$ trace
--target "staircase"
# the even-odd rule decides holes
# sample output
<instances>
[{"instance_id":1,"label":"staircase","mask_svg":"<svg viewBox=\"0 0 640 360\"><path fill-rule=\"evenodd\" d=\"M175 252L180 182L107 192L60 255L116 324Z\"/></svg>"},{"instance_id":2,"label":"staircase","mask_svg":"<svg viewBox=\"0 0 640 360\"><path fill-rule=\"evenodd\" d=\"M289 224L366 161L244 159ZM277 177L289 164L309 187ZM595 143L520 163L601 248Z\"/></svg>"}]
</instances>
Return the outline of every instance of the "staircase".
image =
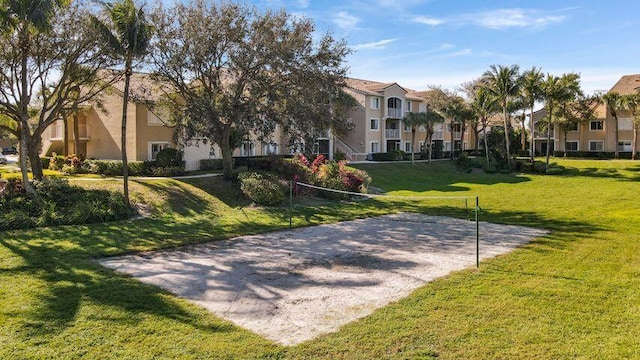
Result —
<instances>
[{"instance_id":1,"label":"staircase","mask_svg":"<svg viewBox=\"0 0 640 360\"><path fill-rule=\"evenodd\" d=\"M366 161L366 153L362 153L357 150L353 147L341 139L337 137L335 139L335 147L336 151L340 151L345 153L347 161Z\"/></svg>"}]
</instances>

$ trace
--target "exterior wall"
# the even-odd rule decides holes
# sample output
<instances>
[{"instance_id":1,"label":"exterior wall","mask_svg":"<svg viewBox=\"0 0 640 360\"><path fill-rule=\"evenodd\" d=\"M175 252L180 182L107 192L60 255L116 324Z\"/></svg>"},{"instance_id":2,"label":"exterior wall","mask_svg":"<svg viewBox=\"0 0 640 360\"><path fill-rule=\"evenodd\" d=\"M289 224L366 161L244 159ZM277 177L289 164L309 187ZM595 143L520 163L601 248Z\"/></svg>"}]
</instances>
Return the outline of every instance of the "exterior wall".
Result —
<instances>
[{"instance_id":1,"label":"exterior wall","mask_svg":"<svg viewBox=\"0 0 640 360\"><path fill-rule=\"evenodd\" d=\"M114 92L108 92L103 98L104 111L93 108L89 109L87 113L87 124L90 139L87 143L87 158L121 160L121 131L122 97ZM136 160L136 146L135 142L136 124L136 104L129 103L127 109L127 158L130 160Z\"/></svg>"},{"instance_id":2,"label":"exterior wall","mask_svg":"<svg viewBox=\"0 0 640 360\"><path fill-rule=\"evenodd\" d=\"M174 134L174 129L157 123L150 122L149 108L143 104L135 104L136 116L136 128L135 132L128 134L128 147L130 142L135 143L135 160L141 161L152 160L150 152L150 143L170 143L172 147L175 147ZM163 120L168 120L161 110L156 110L156 114ZM129 134L133 139L129 141ZM127 154L131 153L127 148Z\"/></svg>"},{"instance_id":3,"label":"exterior wall","mask_svg":"<svg viewBox=\"0 0 640 360\"><path fill-rule=\"evenodd\" d=\"M339 138L342 140L354 150L359 153L366 153L368 144L367 136L369 132L369 118L370 114L369 105L369 97L359 93L346 89L346 92L355 98L358 103L355 109L351 110L349 116L354 126L353 130ZM345 152L346 149L340 150Z\"/></svg>"},{"instance_id":4,"label":"exterior wall","mask_svg":"<svg viewBox=\"0 0 640 360\"><path fill-rule=\"evenodd\" d=\"M188 142L183 149L184 153L185 167L185 171L193 171L200 170L200 159L208 159L221 158L220 148L216 145L214 145L210 142L205 142L201 140L194 140Z\"/></svg>"}]
</instances>

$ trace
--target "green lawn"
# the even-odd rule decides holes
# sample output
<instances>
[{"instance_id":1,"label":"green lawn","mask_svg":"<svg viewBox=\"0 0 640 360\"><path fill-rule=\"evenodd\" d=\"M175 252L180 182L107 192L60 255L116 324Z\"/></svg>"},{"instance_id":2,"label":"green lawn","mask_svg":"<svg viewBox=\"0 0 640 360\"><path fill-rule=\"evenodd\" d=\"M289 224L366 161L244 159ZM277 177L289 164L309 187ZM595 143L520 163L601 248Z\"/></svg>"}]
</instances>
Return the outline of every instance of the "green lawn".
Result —
<instances>
[{"instance_id":1,"label":"green lawn","mask_svg":"<svg viewBox=\"0 0 640 360\"><path fill-rule=\"evenodd\" d=\"M454 171L450 163L358 165L372 176L375 186L397 195L425 195L480 196L481 220L551 229L551 234L508 255L482 263L479 270L471 269L450 275L416 290L410 297L379 310L365 319L346 325L340 331L291 348L282 347L216 317L202 309L165 292L100 267L91 260L99 257L219 239L237 234L254 233L289 226L288 208L266 209L251 207L240 195L217 178L132 182L133 197L155 206L153 218L87 226L50 228L0 233L0 358L250 358L405 359L428 358L454 359L519 358L640 358L640 251L640 163L628 161L597 161L559 160L568 169L563 176L506 175L473 175ZM389 203L378 201L338 204L319 202L312 206L296 205L294 221L295 226L384 213ZM440 203L418 206L418 210L439 213L450 205ZM84 186L119 188L120 182L79 182ZM458 207L452 213L464 216Z\"/></svg>"}]
</instances>

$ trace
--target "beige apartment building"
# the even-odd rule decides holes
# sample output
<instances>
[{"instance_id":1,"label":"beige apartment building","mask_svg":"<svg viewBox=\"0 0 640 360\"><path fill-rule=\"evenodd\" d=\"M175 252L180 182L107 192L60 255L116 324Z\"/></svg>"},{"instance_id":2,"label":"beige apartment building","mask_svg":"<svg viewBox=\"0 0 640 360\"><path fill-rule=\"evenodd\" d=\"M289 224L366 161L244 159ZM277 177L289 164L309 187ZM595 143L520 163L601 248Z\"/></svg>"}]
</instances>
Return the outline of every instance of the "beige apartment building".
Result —
<instances>
[{"instance_id":1,"label":"beige apartment building","mask_svg":"<svg viewBox=\"0 0 640 360\"><path fill-rule=\"evenodd\" d=\"M396 83L386 83L352 78L348 78L346 84L345 91L357 100L358 106L350 113L350 120L355 128L345 136L335 139L335 150L344 152L349 160L363 160L369 158L371 153L386 152L393 150L401 150L407 152L420 152L425 145L426 129L419 126L416 132L415 143L411 144L412 135L410 126L402 120L410 112L426 112L428 105L424 99L426 92L420 92L405 88ZM470 149L475 148L475 141L473 133L467 126L463 135L459 124L454 124L448 119L443 123L435 124L432 143L445 151Z\"/></svg>"},{"instance_id":2,"label":"beige apartment building","mask_svg":"<svg viewBox=\"0 0 640 360\"><path fill-rule=\"evenodd\" d=\"M415 144L411 143L411 129L402 119L410 112L426 112L425 92L417 92L403 87L396 83L384 83L366 80L348 78L344 90L356 99L358 104L349 116L354 129L342 137L334 136L329 132L316 136L313 144L302 143L290 145L289 137L279 125L269 139L260 140L252 134L234 152L234 156L243 157L276 154L283 155L307 151L324 154L331 159L337 150L345 153L348 160L366 160L370 154L398 149L407 152L418 152L423 148L426 137L426 129L422 127L417 128ZM162 94L159 83L153 82L148 74L134 73L130 83L131 94L127 117L127 158L132 161L154 160L158 152L166 147L176 147L183 150L187 170L199 170L200 159L221 158L220 147L200 138L188 141L178 140L174 128L168 125L168 112L158 108L151 109L146 104ZM121 118L124 82L119 81L104 91L101 106L82 104L78 117L78 148L74 149L74 121L72 115L67 119L66 138L64 120L60 120L50 126L43 135L43 155L63 154L65 138L70 152L90 158L121 160ZM474 132L467 128L463 136L459 125L447 120L441 124L436 124L432 142L444 151L470 149L475 147Z\"/></svg>"},{"instance_id":3,"label":"beige apartment building","mask_svg":"<svg viewBox=\"0 0 640 360\"><path fill-rule=\"evenodd\" d=\"M588 122L578 124L565 134L559 129L551 129L551 151L575 152L612 153L617 149L622 153L628 153L632 152L633 130L633 117L627 110L618 110L618 140L616 144L615 133L615 120L606 104L601 104L596 109L596 119ZM547 135L546 131L541 131L541 122L547 115L545 108L533 113L534 126L536 130L534 134L535 150L537 154L546 154ZM623 76L609 91L621 94L631 94L637 92L640 87L640 74Z\"/></svg>"}]
</instances>

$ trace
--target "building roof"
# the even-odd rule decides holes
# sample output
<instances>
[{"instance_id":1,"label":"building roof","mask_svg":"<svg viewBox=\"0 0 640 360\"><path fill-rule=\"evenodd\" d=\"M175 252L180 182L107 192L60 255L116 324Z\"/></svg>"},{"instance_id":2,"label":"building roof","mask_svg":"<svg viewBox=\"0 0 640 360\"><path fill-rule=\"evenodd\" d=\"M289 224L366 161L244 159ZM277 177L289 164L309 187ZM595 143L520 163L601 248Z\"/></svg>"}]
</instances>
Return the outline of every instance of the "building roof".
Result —
<instances>
[{"instance_id":1,"label":"building roof","mask_svg":"<svg viewBox=\"0 0 640 360\"><path fill-rule=\"evenodd\" d=\"M150 73L134 72L131 77L129 91L131 101L135 102L156 101L170 88L169 84L152 79ZM111 88L116 90L121 96L124 92L125 81L124 76L120 76L111 86ZM102 70L105 74L105 78L109 78L113 76L114 72L113 70Z\"/></svg>"},{"instance_id":2,"label":"building roof","mask_svg":"<svg viewBox=\"0 0 640 360\"><path fill-rule=\"evenodd\" d=\"M617 92L624 95L626 94L630 94L634 93L640 89L640 74L633 74L631 75L625 75L621 77L618 81L610 90L610 92Z\"/></svg>"}]
</instances>

